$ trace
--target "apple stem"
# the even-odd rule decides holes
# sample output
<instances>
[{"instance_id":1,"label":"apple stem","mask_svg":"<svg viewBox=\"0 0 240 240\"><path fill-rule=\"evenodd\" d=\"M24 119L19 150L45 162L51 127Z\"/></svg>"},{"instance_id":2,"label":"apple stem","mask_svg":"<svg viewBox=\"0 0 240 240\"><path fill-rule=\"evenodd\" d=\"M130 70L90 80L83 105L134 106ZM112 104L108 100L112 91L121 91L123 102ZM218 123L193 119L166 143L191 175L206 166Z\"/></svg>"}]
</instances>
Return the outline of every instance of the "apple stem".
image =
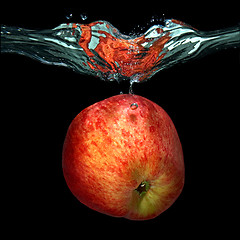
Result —
<instances>
[{"instance_id":1,"label":"apple stem","mask_svg":"<svg viewBox=\"0 0 240 240\"><path fill-rule=\"evenodd\" d=\"M150 187L150 185L148 181L142 181L139 185L135 190L139 195L141 197L146 194Z\"/></svg>"}]
</instances>

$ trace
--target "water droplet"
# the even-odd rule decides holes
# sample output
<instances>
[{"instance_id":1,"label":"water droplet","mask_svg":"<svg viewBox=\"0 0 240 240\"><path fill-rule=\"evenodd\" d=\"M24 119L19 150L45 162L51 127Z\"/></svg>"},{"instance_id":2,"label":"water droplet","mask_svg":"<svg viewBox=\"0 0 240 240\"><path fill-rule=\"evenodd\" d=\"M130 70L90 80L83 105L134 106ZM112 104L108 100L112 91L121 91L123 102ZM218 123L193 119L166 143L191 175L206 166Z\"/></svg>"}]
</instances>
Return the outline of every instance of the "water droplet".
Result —
<instances>
[{"instance_id":1,"label":"water droplet","mask_svg":"<svg viewBox=\"0 0 240 240\"><path fill-rule=\"evenodd\" d=\"M162 17L162 21L165 21L165 14L163 12Z\"/></svg>"},{"instance_id":2,"label":"water droplet","mask_svg":"<svg viewBox=\"0 0 240 240\"><path fill-rule=\"evenodd\" d=\"M66 14L66 19L70 20L73 16L72 12L71 14L70 12L67 16Z\"/></svg>"},{"instance_id":3,"label":"water droplet","mask_svg":"<svg viewBox=\"0 0 240 240\"><path fill-rule=\"evenodd\" d=\"M150 20L151 23L158 22L159 20L159 16L157 15L153 15Z\"/></svg>"},{"instance_id":4,"label":"water droplet","mask_svg":"<svg viewBox=\"0 0 240 240\"><path fill-rule=\"evenodd\" d=\"M150 20L151 24L152 23L156 20L155 19L153 16Z\"/></svg>"},{"instance_id":5,"label":"water droplet","mask_svg":"<svg viewBox=\"0 0 240 240\"><path fill-rule=\"evenodd\" d=\"M87 14L85 13L81 13L83 14L80 14L81 19L84 21L88 18Z\"/></svg>"},{"instance_id":6,"label":"water droplet","mask_svg":"<svg viewBox=\"0 0 240 240\"><path fill-rule=\"evenodd\" d=\"M136 103L132 103L130 106L131 110L136 110L138 108L138 104Z\"/></svg>"},{"instance_id":7,"label":"water droplet","mask_svg":"<svg viewBox=\"0 0 240 240\"><path fill-rule=\"evenodd\" d=\"M165 21L165 26L169 28L173 25L172 21L170 19Z\"/></svg>"}]
</instances>

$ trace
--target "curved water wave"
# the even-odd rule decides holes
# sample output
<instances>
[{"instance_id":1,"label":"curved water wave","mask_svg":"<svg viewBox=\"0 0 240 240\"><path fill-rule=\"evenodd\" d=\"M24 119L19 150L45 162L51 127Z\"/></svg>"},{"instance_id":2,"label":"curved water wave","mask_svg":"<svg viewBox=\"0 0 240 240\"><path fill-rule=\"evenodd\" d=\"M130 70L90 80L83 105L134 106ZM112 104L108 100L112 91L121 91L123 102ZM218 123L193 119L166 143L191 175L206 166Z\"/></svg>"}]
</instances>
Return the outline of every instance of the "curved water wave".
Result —
<instances>
[{"instance_id":1,"label":"curved water wave","mask_svg":"<svg viewBox=\"0 0 240 240\"><path fill-rule=\"evenodd\" d=\"M192 27L180 21L172 19L165 20L165 25L155 25L149 28L145 33L140 36L136 37L127 36L121 33L107 21L98 21L87 24L73 23L65 23L60 25L53 29L47 30L32 30L14 27L1 26L1 52L12 52L25 55L38 60L44 63L63 66L74 69L77 72L99 77L104 80L112 81L129 80L132 82L140 82L149 79L160 70L168 68L177 63L187 61L200 55L204 55L221 48L236 47L240 47L240 31L239 26L221 30L207 32L199 31Z\"/></svg>"}]
</instances>

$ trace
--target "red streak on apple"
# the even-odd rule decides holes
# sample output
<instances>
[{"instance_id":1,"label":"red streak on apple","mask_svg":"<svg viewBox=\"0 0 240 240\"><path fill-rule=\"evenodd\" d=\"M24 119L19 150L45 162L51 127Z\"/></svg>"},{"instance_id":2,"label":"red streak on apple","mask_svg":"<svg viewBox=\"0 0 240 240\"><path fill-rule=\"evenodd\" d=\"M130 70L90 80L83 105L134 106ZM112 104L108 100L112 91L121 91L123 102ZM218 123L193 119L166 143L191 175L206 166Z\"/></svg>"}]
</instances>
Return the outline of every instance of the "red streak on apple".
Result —
<instances>
[{"instance_id":1,"label":"red streak on apple","mask_svg":"<svg viewBox=\"0 0 240 240\"><path fill-rule=\"evenodd\" d=\"M117 217L123 217L134 220L144 220L154 218L171 206L181 193L184 183L184 164L181 144L176 130L173 123L168 115L161 107L149 100L140 96L128 94L114 96L89 106L78 114L69 127L65 140L63 150L63 171L66 182L69 188L78 200L90 208L105 214Z\"/></svg>"}]
</instances>

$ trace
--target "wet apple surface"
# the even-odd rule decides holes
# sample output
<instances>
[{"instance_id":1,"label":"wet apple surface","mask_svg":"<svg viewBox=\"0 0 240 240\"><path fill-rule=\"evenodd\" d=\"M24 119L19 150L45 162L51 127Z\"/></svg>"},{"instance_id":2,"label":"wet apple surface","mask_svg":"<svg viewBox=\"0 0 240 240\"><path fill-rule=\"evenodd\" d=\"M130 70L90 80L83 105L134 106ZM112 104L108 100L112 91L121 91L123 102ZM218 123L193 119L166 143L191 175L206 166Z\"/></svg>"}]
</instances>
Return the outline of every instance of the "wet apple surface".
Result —
<instances>
[{"instance_id":1,"label":"wet apple surface","mask_svg":"<svg viewBox=\"0 0 240 240\"><path fill-rule=\"evenodd\" d=\"M154 218L171 206L181 193L184 183L184 166L182 148L178 135L173 123L168 115L161 107L149 100L140 96L129 94L117 95L96 103L86 108L77 115L69 127L65 140L63 150L63 171L65 179L69 188L78 200L87 206L99 212L116 217L123 217L134 220L144 220Z\"/></svg>"}]
</instances>

